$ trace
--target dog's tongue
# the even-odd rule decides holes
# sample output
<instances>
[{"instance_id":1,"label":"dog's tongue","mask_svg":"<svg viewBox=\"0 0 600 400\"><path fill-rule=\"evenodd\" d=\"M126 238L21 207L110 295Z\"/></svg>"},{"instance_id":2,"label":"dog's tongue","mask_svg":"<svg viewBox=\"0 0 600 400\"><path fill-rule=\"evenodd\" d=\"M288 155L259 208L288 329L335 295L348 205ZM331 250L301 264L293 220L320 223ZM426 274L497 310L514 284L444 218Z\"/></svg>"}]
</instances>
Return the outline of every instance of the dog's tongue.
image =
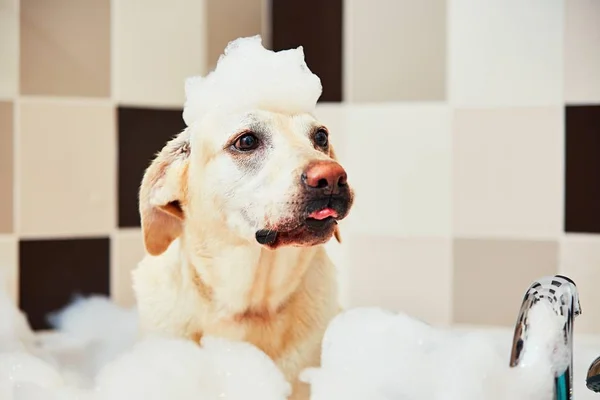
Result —
<instances>
[{"instance_id":1,"label":"dog's tongue","mask_svg":"<svg viewBox=\"0 0 600 400\"><path fill-rule=\"evenodd\" d=\"M329 217L337 217L337 212L331 208L325 208L320 210L312 212L309 216L309 218L312 218L316 220L321 220L325 219Z\"/></svg>"}]
</instances>

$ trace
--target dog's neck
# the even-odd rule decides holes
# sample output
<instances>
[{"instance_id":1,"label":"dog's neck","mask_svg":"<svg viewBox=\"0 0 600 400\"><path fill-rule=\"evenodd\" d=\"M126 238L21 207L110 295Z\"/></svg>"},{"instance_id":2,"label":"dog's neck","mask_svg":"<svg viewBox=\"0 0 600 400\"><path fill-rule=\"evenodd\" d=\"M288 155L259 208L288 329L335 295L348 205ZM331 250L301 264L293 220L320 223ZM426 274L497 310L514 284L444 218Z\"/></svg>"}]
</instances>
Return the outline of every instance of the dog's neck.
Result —
<instances>
[{"instance_id":1,"label":"dog's neck","mask_svg":"<svg viewBox=\"0 0 600 400\"><path fill-rule=\"evenodd\" d=\"M319 253L325 251L324 246L306 247L286 247L270 250L253 243L236 242L230 243L208 239L191 241L192 235L188 236L184 235L181 239L181 252L189 270L194 274L193 279L201 296L205 298L219 315L237 318L248 316L265 316L277 314L294 295L302 284L305 276Z\"/></svg>"}]
</instances>

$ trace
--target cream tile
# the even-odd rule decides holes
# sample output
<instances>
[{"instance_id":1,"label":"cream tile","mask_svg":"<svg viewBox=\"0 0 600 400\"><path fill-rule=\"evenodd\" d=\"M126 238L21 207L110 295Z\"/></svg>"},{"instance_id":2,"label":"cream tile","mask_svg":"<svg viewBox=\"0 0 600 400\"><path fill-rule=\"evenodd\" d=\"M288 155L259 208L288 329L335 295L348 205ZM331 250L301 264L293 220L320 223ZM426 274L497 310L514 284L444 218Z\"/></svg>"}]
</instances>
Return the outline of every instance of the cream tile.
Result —
<instances>
[{"instance_id":1,"label":"cream tile","mask_svg":"<svg viewBox=\"0 0 600 400\"><path fill-rule=\"evenodd\" d=\"M545 108L456 110L453 124L453 182L453 220L455 233L461 236L503 236L557 238L562 230L564 148L562 108Z\"/></svg>"},{"instance_id":2,"label":"cream tile","mask_svg":"<svg viewBox=\"0 0 600 400\"><path fill-rule=\"evenodd\" d=\"M115 10L113 14L114 36L114 66L115 80L113 88L117 100L122 104L172 106L182 106L184 101L184 82L187 77L205 73L207 68L206 43L205 0L113 0Z\"/></svg>"},{"instance_id":3,"label":"cream tile","mask_svg":"<svg viewBox=\"0 0 600 400\"><path fill-rule=\"evenodd\" d=\"M206 0L207 39L208 68L212 70L216 65L218 58L222 54L225 47L229 42L237 38L251 36L262 33L263 4L263 0Z\"/></svg>"},{"instance_id":4,"label":"cream tile","mask_svg":"<svg viewBox=\"0 0 600 400\"><path fill-rule=\"evenodd\" d=\"M452 289L451 239L410 238L402 239L380 236L356 236L348 236L344 246L347 253L348 294L350 307L365 306L374 306L404 312L433 324L450 324L452 304Z\"/></svg>"},{"instance_id":5,"label":"cream tile","mask_svg":"<svg viewBox=\"0 0 600 400\"><path fill-rule=\"evenodd\" d=\"M0 102L0 233L9 233L13 231L13 173L14 169L13 160L13 104L9 102Z\"/></svg>"},{"instance_id":6,"label":"cream tile","mask_svg":"<svg viewBox=\"0 0 600 400\"><path fill-rule=\"evenodd\" d=\"M0 61L0 92L0 97L10 98L16 95L18 91L18 73L19 21L19 9L18 0L0 0Z\"/></svg>"},{"instance_id":7,"label":"cream tile","mask_svg":"<svg viewBox=\"0 0 600 400\"><path fill-rule=\"evenodd\" d=\"M561 105L563 100L563 0L533 0L525 2L518 0L497 1L493 0L452 0L449 4L449 87L452 104L461 107L492 106L530 106Z\"/></svg>"},{"instance_id":8,"label":"cream tile","mask_svg":"<svg viewBox=\"0 0 600 400\"><path fill-rule=\"evenodd\" d=\"M541 241L455 239L453 250L454 267L453 288L454 303L452 320L456 323L505 326L514 327L523 296L531 284L537 279L558 273L558 241Z\"/></svg>"},{"instance_id":9,"label":"cream tile","mask_svg":"<svg viewBox=\"0 0 600 400\"><path fill-rule=\"evenodd\" d=\"M409 0L379 0L376 7L370 0L347 0L345 4L345 65L347 69L345 81L345 92L349 101L362 102L410 100L444 100L446 96L446 0L413 1Z\"/></svg>"},{"instance_id":10,"label":"cream tile","mask_svg":"<svg viewBox=\"0 0 600 400\"><path fill-rule=\"evenodd\" d=\"M316 108L315 117L323 124L327 127L330 133L330 142L335 151L337 158L343 163L345 160L346 155L345 149L346 129L346 113L345 106L340 103L319 103Z\"/></svg>"},{"instance_id":11,"label":"cream tile","mask_svg":"<svg viewBox=\"0 0 600 400\"><path fill-rule=\"evenodd\" d=\"M18 273L19 269L18 260L18 252L17 237L10 235L0 235L0 285L4 285L1 290L7 289L9 294L14 301L18 304Z\"/></svg>"},{"instance_id":12,"label":"cream tile","mask_svg":"<svg viewBox=\"0 0 600 400\"><path fill-rule=\"evenodd\" d=\"M563 239L561 245L560 272L574 280L578 288L581 305L583 312L581 316L577 318L575 331L583 333L600 333L600 292L598 289L598 282L600 282L600 235L571 235L567 234Z\"/></svg>"},{"instance_id":13,"label":"cream tile","mask_svg":"<svg viewBox=\"0 0 600 400\"><path fill-rule=\"evenodd\" d=\"M346 119L347 130L344 134L345 158L344 165L348 173L348 180L355 190L355 205L346 224L347 228L360 234L382 236L392 235L429 236L448 236L451 230L450 223L450 180L451 160L450 111L446 106L437 104L421 105L382 104L382 105L349 106Z\"/></svg>"},{"instance_id":14,"label":"cream tile","mask_svg":"<svg viewBox=\"0 0 600 400\"><path fill-rule=\"evenodd\" d=\"M570 0L566 2L565 51L565 93L566 101L570 103L600 103L600 52L599 48L600 38L600 2L593 0Z\"/></svg>"},{"instance_id":15,"label":"cream tile","mask_svg":"<svg viewBox=\"0 0 600 400\"><path fill-rule=\"evenodd\" d=\"M20 94L95 97L110 97L110 66L111 62L110 49L110 0L89 0L83 1L61 0L21 0L20 17Z\"/></svg>"},{"instance_id":16,"label":"cream tile","mask_svg":"<svg viewBox=\"0 0 600 400\"><path fill-rule=\"evenodd\" d=\"M111 105L36 101L23 101L20 105L20 134L18 138L19 203L18 228L21 234L32 236L43 235L66 235L107 234L115 225L115 172L116 142L114 110Z\"/></svg>"},{"instance_id":17,"label":"cream tile","mask_svg":"<svg viewBox=\"0 0 600 400\"><path fill-rule=\"evenodd\" d=\"M143 258L145 253L142 234L139 229L133 229L131 230L119 230L112 239L112 254L110 278L110 291L112 300L124 307L129 307L135 305L135 297L132 286L131 272Z\"/></svg>"}]
</instances>

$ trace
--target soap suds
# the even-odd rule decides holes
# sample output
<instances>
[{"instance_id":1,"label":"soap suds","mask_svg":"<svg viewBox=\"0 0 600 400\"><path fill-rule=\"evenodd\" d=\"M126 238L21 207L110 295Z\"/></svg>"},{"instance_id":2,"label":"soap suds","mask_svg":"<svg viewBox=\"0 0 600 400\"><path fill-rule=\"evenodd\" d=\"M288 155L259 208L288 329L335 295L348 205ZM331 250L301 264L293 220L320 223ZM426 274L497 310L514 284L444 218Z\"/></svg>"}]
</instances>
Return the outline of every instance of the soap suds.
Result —
<instances>
[{"instance_id":1,"label":"soap suds","mask_svg":"<svg viewBox=\"0 0 600 400\"><path fill-rule=\"evenodd\" d=\"M198 122L209 113L214 112L224 114L251 109L266 109L274 111L292 113L313 112L323 89L319 77L312 73L305 63L303 47L275 52L263 47L261 37L257 36L240 38L229 43L214 70L205 77L197 76L188 78L185 84L186 100L183 113L184 122L189 126Z\"/></svg>"}]
</instances>

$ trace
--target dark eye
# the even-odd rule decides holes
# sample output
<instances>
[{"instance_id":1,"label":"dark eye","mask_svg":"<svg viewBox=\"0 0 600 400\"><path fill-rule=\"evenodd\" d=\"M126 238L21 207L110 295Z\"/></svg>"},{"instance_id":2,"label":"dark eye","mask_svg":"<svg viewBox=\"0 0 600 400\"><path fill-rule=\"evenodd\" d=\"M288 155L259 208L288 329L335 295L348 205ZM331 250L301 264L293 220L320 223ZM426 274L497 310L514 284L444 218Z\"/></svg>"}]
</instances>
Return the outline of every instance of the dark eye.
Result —
<instances>
[{"instance_id":1,"label":"dark eye","mask_svg":"<svg viewBox=\"0 0 600 400\"><path fill-rule=\"evenodd\" d=\"M328 136L327 132L323 130L318 130L314 137L314 141L316 145L322 148L326 148L328 145Z\"/></svg>"},{"instance_id":2,"label":"dark eye","mask_svg":"<svg viewBox=\"0 0 600 400\"><path fill-rule=\"evenodd\" d=\"M257 148L259 144L259 139L255 135L251 133L247 133L239 137L235 143L234 142L234 146L237 150L244 151L249 151L253 150Z\"/></svg>"}]
</instances>

